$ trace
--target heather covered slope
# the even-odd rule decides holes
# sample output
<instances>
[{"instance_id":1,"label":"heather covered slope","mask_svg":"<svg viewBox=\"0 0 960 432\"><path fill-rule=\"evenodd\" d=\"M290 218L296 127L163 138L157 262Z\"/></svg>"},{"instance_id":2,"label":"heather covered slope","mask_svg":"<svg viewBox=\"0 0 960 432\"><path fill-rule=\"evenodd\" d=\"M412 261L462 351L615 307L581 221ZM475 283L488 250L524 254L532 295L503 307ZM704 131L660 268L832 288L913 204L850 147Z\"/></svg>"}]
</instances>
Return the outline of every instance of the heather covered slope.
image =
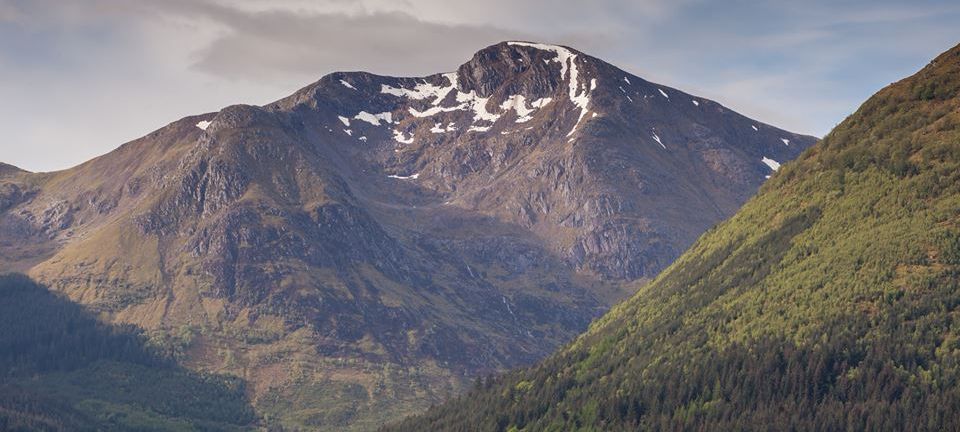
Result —
<instances>
[{"instance_id":1,"label":"heather covered slope","mask_svg":"<svg viewBox=\"0 0 960 432\"><path fill-rule=\"evenodd\" d=\"M960 405L960 51L960 45L943 54L918 73L882 90L797 161L786 165L734 217L703 235L697 243L654 281L592 325L588 332L537 367L486 380L468 394L386 430L703 430L957 430Z\"/></svg>"}]
</instances>

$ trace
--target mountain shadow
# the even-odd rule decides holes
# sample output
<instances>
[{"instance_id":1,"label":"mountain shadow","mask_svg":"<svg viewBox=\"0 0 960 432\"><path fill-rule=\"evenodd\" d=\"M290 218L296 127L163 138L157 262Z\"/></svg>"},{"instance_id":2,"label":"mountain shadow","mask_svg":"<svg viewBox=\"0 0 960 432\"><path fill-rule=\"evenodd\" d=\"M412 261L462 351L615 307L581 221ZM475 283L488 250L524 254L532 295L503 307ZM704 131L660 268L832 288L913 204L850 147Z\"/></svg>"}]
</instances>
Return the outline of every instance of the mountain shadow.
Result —
<instances>
[{"instance_id":1,"label":"mountain shadow","mask_svg":"<svg viewBox=\"0 0 960 432\"><path fill-rule=\"evenodd\" d=\"M0 430L10 431L143 430L204 430L231 431L252 430L256 418L245 397L243 383L239 379L189 372L148 346L142 334L135 327L108 325L99 321L82 307L50 291L22 274L0 275Z\"/></svg>"}]
</instances>

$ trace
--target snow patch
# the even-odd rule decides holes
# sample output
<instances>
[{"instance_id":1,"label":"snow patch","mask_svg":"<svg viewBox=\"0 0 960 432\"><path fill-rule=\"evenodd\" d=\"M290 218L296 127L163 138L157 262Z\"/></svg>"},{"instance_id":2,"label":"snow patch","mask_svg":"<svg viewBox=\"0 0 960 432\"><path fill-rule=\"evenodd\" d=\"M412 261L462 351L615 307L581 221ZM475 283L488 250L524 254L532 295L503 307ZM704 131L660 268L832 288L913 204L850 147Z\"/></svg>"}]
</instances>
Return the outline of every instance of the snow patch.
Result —
<instances>
[{"instance_id":1,"label":"snow patch","mask_svg":"<svg viewBox=\"0 0 960 432\"><path fill-rule=\"evenodd\" d=\"M353 117L355 119L367 122L375 126L380 126L380 122L381 120L387 123L392 123L392 114L389 112L385 112L376 114L372 114L365 111L361 111Z\"/></svg>"},{"instance_id":2,"label":"snow patch","mask_svg":"<svg viewBox=\"0 0 960 432\"><path fill-rule=\"evenodd\" d=\"M388 178L400 179L401 180L415 180L419 177L419 173L415 173L408 176L392 175L388 175Z\"/></svg>"},{"instance_id":3,"label":"snow patch","mask_svg":"<svg viewBox=\"0 0 960 432\"><path fill-rule=\"evenodd\" d=\"M458 93L456 97L457 101L463 103L467 104L474 113L474 121L484 121L495 122L499 119L500 114L491 113L486 110L486 106L488 102L489 98L483 98L478 96L474 90L472 90L468 93Z\"/></svg>"},{"instance_id":4,"label":"snow patch","mask_svg":"<svg viewBox=\"0 0 960 432\"><path fill-rule=\"evenodd\" d=\"M553 101L552 100L552 98L548 97L544 97L546 98L541 98L536 100L531 103L532 106L536 108L541 108Z\"/></svg>"},{"instance_id":5,"label":"snow patch","mask_svg":"<svg viewBox=\"0 0 960 432\"><path fill-rule=\"evenodd\" d=\"M754 131L758 131L759 130L756 125L751 125L751 126Z\"/></svg>"},{"instance_id":6,"label":"snow patch","mask_svg":"<svg viewBox=\"0 0 960 432\"><path fill-rule=\"evenodd\" d=\"M471 125L468 129L468 131L477 132L485 132L487 131L492 127L488 126L481 126Z\"/></svg>"},{"instance_id":7,"label":"snow patch","mask_svg":"<svg viewBox=\"0 0 960 432\"><path fill-rule=\"evenodd\" d=\"M628 85L632 85L628 78L629 77L624 77L623 79Z\"/></svg>"},{"instance_id":8,"label":"snow patch","mask_svg":"<svg viewBox=\"0 0 960 432\"><path fill-rule=\"evenodd\" d=\"M357 138L361 141L365 142L367 141L367 137L365 136L360 136L362 137Z\"/></svg>"},{"instance_id":9,"label":"snow patch","mask_svg":"<svg viewBox=\"0 0 960 432\"><path fill-rule=\"evenodd\" d=\"M346 117L342 116L338 116L338 118L345 126L349 127L350 125L350 119Z\"/></svg>"},{"instance_id":10,"label":"snow patch","mask_svg":"<svg viewBox=\"0 0 960 432\"><path fill-rule=\"evenodd\" d=\"M785 138L780 138L783 143L788 146L789 146L790 142L790 140Z\"/></svg>"},{"instance_id":11,"label":"snow patch","mask_svg":"<svg viewBox=\"0 0 960 432\"><path fill-rule=\"evenodd\" d=\"M358 90L348 82L342 79L338 81L344 86L351 89L356 90Z\"/></svg>"},{"instance_id":12,"label":"snow patch","mask_svg":"<svg viewBox=\"0 0 960 432\"><path fill-rule=\"evenodd\" d=\"M430 130L430 132L437 134L456 131L456 128L452 122L444 128L441 123L435 123L433 127Z\"/></svg>"},{"instance_id":13,"label":"snow patch","mask_svg":"<svg viewBox=\"0 0 960 432\"><path fill-rule=\"evenodd\" d=\"M519 323L516 316L512 310L512 309L505 296L502 296L502 299L503 303L506 307L508 312L511 316L517 325L519 325Z\"/></svg>"},{"instance_id":14,"label":"snow patch","mask_svg":"<svg viewBox=\"0 0 960 432\"><path fill-rule=\"evenodd\" d=\"M485 98L479 97L473 89L468 93L464 93L457 90L455 99L459 104L449 107L445 107L439 106L439 103L446 99L447 95L456 88L456 83L455 78L448 77L448 79L454 79L451 87L443 89L442 94L433 101L434 106L422 111L412 108L408 108L408 112L415 117L430 117L445 112L459 111L461 110L474 112L474 121L484 121L495 122L500 118L501 114L488 112L485 108L490 98ZM456 74L447 74L452 77Z\"/></svg>"},{"instance_id":15,"label":"snow patch","mask_svg":"<svg viewBox=\"0 0 960 432\"><path fill-rule=\"evenodd\" d=\"M590 100L588 92L578 93L579 84L574 83L577 79L576 56L573 56L570 61L571 65L570 76L570 81L569 96L571 100L581 111L577 121L567 136L571 136L576 130L582 119L588 112L587 108L590 102ZM591 85L594 86L596 82L594 78Z\"/></svg>"},{"instance_id":16,"label":"snow patch","mask_svg":"<svg viewBox=\"0 0 960 432\"><path fill-rule=\"evenodd\" d=\"M386 94L390 94L399 97L405 97L418 100L433 98L432 105L439 105L447 96L452 91L458 87L458 77L457 72L452 72L441 75L448 81L449 85L445 86L439 86L425 82L419 83L412 89L400 88L384 84L381 85L381 93Z\"/></svg>"},{"instance_id":17,"label":"snow patch","mask_svg":"<svg viewBox=\"0 0 960 432\"><path fill-rule=\"evenodd\" d=\"M772 159L768 158L764 156L760 161L767 165L770 169L774 171L778 171L780 167L780 163Z\"/></svg>"},{"instance_id":18,"label":"snow patch","mask_svg":"<svg viewBox=\"0 0 960 432\"><path fill-rule=\"evenodd\" d=\"M658 91L666 98L669 99L669 97L667 93L663 90L659 88L658 87Z\"/></svg>"},{"instance_id":19,"label":"snow patch","mask_svg":"<svg viewBox=\"0 0 960 432\"><path fill-rule=\"evenodd\" d=\"M666 149L666 147L662 142L659 136L654 132L652 132L652 138L665 149Z\"/></svg>"},{"instance_id":20,"label":"snow patch","mask_svg":"<svg viewBox=\"0 0 960 432\"><path fill-rule=\"evenodd\" d=\"M404 144L410 144L414 142L414 138L412 135L409 137L405 137L404 133L398 130L394 129L393 132L393 138L398 142Z\"/></svg>"},{"instance_id":21,"label":"snow patch","mask_svg":"<svg viewBox=\"0 0 960 432\"><path fill-rule=\"evenodd\" d=\"M195 124L196 127L202 130L206 130L208 127L212 122L210 121L201 121Z\"/></svg>"},{"instance_id":22,"label":"snow patch","mask_svg":"<svg viewBox=\"0 0 960 432\"><path fill-rule=\"evenodd\" d=\"M699 102L695 100L690 101L696 106L699 106Z\"/></svg>"},{"instance_id":23,"label":"snow patch","mask_svg":"<svg viewBox=\"0 0 960 432\"><path fill-rule=\"evenodd\" d=\"M352 136L352 130L348 129L343 129L343 130L348 136Z\"/></svg>"},{"instance_id":24,"label":"snow patch","mask_svg":"<svg viewBox=\"0 0 960 432\"><path fill-rule=\"evenodd\" d=\"M408 112L415 117L421 118L425 117L429 117L438 114L442 112L448 112L453 111L462 110L466 109L466 105L462 104L452 107L443 107L435 106L423 111L420 111L413 108L408 108Z\"/></svg>"},{"instance_id":25,"label":"snow patch","mask_svg":"<svg viewBox=\"0 0 960 432\"><path fill-rule=\"evenodd\" d=\"M515 110L517 114L517 123L524 123L532 118L528 115L536 111L527 107L525 95L516 95L516 94L508 97L500 106L502 110Z\"/></svg>"},{"instance_id":26,"label":"snow patch","mask_svg":"<svg viewBox=\"0 0 960 432\"><path fill-rule=\"evenodd\" d=\"M508 110L513 109L517 114L516 123L523 123L532 119L531 115L538 109L551 102L552 98L540 98L530 103L532 108L527 107L526 97L523 95L511 95L500 106L502 110Z\"/></svg>"}]
</instances>

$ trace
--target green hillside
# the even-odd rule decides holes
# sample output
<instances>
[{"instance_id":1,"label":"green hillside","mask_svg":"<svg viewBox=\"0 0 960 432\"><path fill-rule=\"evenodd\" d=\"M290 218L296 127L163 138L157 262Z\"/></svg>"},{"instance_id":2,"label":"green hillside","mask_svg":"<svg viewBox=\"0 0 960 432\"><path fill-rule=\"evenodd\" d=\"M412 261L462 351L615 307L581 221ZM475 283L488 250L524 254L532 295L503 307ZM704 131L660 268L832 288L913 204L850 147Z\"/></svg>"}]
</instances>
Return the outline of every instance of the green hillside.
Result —
<instances>
[{"instance_id":1,"label":"green hillside","mask_svg":"<svg viewBox=\"0 0 960 432\"><path fill-rule=\"evenodd\" d=\"M115 327L100 323L81 307L57 296L22 275L0 275L0 430L30 431L125 430L154 431L228 431L252 429L255 417L244 396L242 384L238 380L186 371L146 347L140 334L132 328Z\"/></svg>"},{"instance_id":2,"label":"green hillside","mask_svg":"<svg viewBox=\"0 0 960 432\"><path fill-rule=\"evenodd\" d=\"M710 231L653 282L593 324L585 335L536 367L481 381L469 394L385 430L671 430L960 430L960 321L960 45L937 58L917 74L881 90L800 159L784 166L739 213Z\"/></svg>"}]
</instances>

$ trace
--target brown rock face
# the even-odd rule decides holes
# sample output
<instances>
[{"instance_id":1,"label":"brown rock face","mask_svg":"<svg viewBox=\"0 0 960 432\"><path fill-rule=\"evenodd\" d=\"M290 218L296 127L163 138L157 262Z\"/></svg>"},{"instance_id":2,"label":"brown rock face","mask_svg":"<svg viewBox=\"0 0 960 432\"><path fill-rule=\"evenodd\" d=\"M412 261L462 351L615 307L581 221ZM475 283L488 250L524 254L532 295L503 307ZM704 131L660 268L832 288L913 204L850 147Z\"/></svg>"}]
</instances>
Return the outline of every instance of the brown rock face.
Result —
<instances>
[{"instance_id":1,"label":"brown rock face","mask_svg":"<svg viewBox=\"0 0 960 432\"><path fill-rule=\"evenodd\" d=\"M74 169L39 175L0 165L0 267L24 271L116 321L142 325L193 369L233 373L248 379L255 405L269 422L315 429L367 428L437 401L479 373L533 362L571 338L632 287L628 282L651 277L673 261L699 234L737 209L772 172L766 161L788 162L815 140L746 119L716 103L648 82L570 48L509 41L483 49L455 72L420 78L391 78L362 73L334 73L284 99L263 107L232 106L215 113L184 118Z\"/></svg>"}]
</instances>

